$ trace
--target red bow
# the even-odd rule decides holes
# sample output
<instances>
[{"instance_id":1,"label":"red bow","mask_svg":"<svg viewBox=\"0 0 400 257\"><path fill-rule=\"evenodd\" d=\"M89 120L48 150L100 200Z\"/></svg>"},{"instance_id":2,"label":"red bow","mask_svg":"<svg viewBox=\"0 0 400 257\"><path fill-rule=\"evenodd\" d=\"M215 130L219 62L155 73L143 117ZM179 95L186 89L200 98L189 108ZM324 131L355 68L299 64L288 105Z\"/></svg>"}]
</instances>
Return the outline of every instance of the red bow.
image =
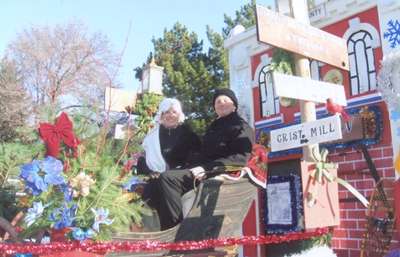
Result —
<instances>
[{"instance_id":1,"label":"red bow","mask_svg":"<svg viewBox=\"0 0 400 257\"><path fill-rule=\"evenodd\" d=\"M268 154L267 149L262 145L258 144L254 144L252 148L252 153L250 158L247 163L247 165L252 171L254 176L258 179L263 182L266 182L267 178L267 172Z\"/></svg>"},{"instance_id":2,"label":"red bow","mask_svg":"<svg viewBox=\"0 0 400 257\"><path fill-rule=\"evenodd\" d=\"M80 142L73 132L73 124L69 119L67 114L63 112L57 119L54 125L47 123L40 123L39 132L40 136L46 145L47 151L46 155L55 157L56 158L58 157L60 149L60 142L63 141L65 145L71 148L74 152L74 156L76 156L76 151L77 147Z\"/></svg>"},{"instance_id":3,"label":"red bow","mask_svg":"<svg viewBox=\"0 0 400 257\"><path fill-rule=\"evenodd\" d=\"M344 108L344 107L333 102L334 101L330 98L327 99L326 108L327 110L330 114L334 114L339 113L341 116L344 122L348 122L352 119L351 118L347 113Z\"/></svg>"}]
</instances>

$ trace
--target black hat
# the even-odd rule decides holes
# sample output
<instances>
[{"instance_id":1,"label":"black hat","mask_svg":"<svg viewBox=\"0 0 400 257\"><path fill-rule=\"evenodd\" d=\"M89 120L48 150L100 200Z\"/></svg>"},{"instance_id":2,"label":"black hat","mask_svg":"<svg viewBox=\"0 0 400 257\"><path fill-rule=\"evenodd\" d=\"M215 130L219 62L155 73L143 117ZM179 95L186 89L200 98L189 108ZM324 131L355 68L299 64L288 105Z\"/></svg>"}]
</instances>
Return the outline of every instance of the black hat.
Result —
<instances>
[{"instance_id":1,"label":"black hat","mask_svg":"<svg viewBox=\"0 0 400 257\"><path fill-rule=\"evenodd\" d=\"M238 106L238 101L236 97L234 92L231 90L227 88L219 88L221 89L216 89L216 90L213 97L213 108L215 108L215 102L218 96L223 95L228 96L233 102L237 110Z\"/></svg>"}]
</instances>

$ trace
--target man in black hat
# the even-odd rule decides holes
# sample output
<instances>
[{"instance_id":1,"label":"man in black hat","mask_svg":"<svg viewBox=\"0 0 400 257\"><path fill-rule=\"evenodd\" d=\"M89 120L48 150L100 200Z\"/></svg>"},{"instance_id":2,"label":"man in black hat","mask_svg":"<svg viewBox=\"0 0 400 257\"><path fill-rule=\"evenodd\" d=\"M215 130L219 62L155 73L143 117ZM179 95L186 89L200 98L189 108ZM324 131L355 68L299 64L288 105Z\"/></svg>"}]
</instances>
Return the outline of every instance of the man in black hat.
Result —
<instances>
[{"instance_id":1,"label":"man in black hat","mask_svg":"<svg viewBox=\"0 0 400 257\"><path fill-rule=\"evenodd\" d=\"M217 89L213 98L213 106L217 116L207 129L203 139L201 152L199 160L196 161L191 169L173 170L162 173L159 180L161 191L161 207L163 210L162 217L160 217L161 227L164 230L173 227L182 220L182 211L181 196L185 193L193 189L193 180L196 179L200 180L209 177L214 176L224 170L224 167L231 166L244 167L251 154L254 137L253 129L237 114L238 102L234 92L229 89Z\"/></svg>"}]
</instances>

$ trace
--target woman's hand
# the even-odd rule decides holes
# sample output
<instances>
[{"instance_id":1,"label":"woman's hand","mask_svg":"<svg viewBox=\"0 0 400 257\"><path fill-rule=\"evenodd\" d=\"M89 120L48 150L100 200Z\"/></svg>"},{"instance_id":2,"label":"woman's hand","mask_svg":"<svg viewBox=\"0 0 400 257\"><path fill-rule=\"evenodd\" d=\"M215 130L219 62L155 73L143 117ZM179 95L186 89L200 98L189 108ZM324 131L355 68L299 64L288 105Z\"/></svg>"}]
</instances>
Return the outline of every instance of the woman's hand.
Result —
<instances>
[{"instance_id":1,"label":"woman's hand","mask_svg":"<svg viewBox=\"0 0 400 257\"><path fill-rule=\"evenodd\" d=\"M204 179L206 174L205 173L205 169L200 166L196 167L191 169L190 170L192 174L196 179L200 180Z\"/></svg>"}]
</instances>

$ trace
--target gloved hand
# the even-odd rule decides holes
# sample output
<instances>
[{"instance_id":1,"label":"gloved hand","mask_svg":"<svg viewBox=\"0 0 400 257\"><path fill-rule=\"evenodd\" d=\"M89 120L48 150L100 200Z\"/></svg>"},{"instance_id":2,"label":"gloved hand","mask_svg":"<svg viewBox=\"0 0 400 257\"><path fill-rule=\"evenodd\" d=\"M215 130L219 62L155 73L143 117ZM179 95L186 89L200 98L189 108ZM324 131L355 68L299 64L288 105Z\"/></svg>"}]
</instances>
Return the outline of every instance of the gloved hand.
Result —
<instances>
[{"instance_id":1,"label":"gloved hand","mask_svg":"<svg viewBox=\"0 0 400 257\"><path fill-rule=\"evenodd\" d=\"M196 166L198 167L195 167L191 169L190 170L192 174L196 179L200 180L204 179L206 174L204 168L200 166Z\"/></svg>"}]
</instances>

